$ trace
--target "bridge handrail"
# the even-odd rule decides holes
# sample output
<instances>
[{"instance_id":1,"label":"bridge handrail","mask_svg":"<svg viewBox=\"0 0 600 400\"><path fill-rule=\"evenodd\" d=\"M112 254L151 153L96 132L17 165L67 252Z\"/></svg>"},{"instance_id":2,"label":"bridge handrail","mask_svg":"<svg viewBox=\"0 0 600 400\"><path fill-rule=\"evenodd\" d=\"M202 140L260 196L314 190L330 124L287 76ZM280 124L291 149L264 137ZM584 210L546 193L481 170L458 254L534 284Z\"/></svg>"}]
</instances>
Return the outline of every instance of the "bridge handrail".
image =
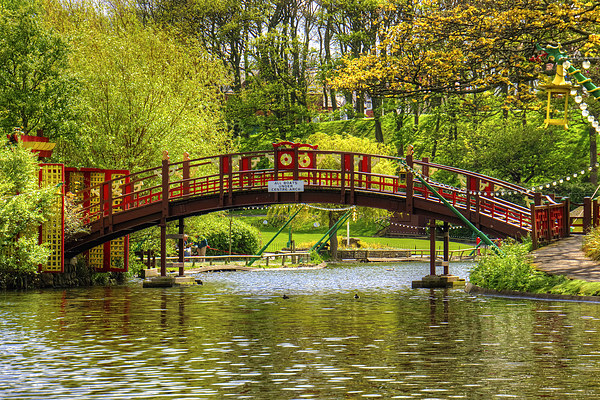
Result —
<instances>
[{"instance_id":1,"label":"bridge handrail","mask_svg":"<svg viewBox=\"0 0 600 400\"><path fill-rule=\"evenodd\" d=\"M512 191L516 191L531 198L534 198L534 193L529 189L510 182L501 180L493 177L478 173L458 168L435 163L427 162L415 159L413 163L421 165L426 165L433 168L455 173L480 179L508 189ZM556 202L548 196L545 196L547 200L552 203ZM467 191L469 189L463 189Z\"/></svg>"},{"instance_id":2,"label":"bridge handrail","mask_svg":"<svg viewBox=\"0 0 600 400\"><path fill-rule=\"evenodd\" d=\"M325 188L330 187L336 189L341 187L350 190L397 194L406 193L406 186L399 175L391 175L374 172L370 169L363 171L355 168L360 157L368 157L374 160L387 160L396 164L400 157L328 150L300 150L301 153L310 152L315 153L315 168L277 169L276 150L265 150L209 156L171 163L167 161L169 175L187 169L213 165L216 172L208 175L184 177L177 176L175 180L168 179L169 199L182 199L199 194L195 189L186 193L185 188L194 188L205 183L208 187L205 194L225 193L242 187L247 174L262 176L246 188L264 189L270 174L272 179L294 179L294 177L309 178L305 185ZM107 211L111 214L163 200L163 182L157 182L154 186L136 188L139 183L154 179L159 180L166 166L162 165L109 180L85 189L81 193L90 193L94 190L99 190L101 194L94 204L84 207L83 212L87 212L86 220L91 221L104 216ZM529 209L495 196L470 195L469 190L440 183L428 178L438 192L448 191L447 195L463 209L475 206L477 200L482 212L494 216L494 212L502 209L507 223L511 220L528 223L530 218ZM531 191L517 185L474 172L421 160L413 160L414 164L447 171L488 182L496 186L519 192L529 198L533 197ZM258 169L238 170L239 166L233 162L234 157L242 157L246 158L265 157L269 160L270 168ZM418 181L413 182L414 196L427 198L433 201L440 201L428 196L427 190ZM318 155L334 155L337 168L323 168L318 165L322 159ZM353 161L350 170L345 169L345 156L350 156ZM106 186L110 188L108 198L102 195ZM224 167L223 160L228 161L227 172L223 171ZM113 187L121 187L120 194L113 191ZM510 212L520 215L511 217Z\"/></svg>"}]
</instances>

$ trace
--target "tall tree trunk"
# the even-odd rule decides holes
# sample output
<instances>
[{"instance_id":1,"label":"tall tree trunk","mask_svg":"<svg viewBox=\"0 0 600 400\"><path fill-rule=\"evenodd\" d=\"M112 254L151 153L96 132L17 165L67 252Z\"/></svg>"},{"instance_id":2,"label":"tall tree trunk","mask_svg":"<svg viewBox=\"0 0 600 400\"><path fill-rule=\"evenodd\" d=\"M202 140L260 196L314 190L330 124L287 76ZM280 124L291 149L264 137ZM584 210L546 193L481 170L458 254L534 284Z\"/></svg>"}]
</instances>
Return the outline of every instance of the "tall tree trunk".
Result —
<instances>
[{"instance_id":1,"label":"tall tree trunk","mask_svg":"<svg viewBox=\"0 0 600 400\"><path fill-rule=\"evenodd\" d=\"M378 96L372 96L372 103L374 119L375 127L375 135L376 141L380 143L384 143L384 139L382 130L381 119L381 98Z\"/></svg>"}]
</instances>

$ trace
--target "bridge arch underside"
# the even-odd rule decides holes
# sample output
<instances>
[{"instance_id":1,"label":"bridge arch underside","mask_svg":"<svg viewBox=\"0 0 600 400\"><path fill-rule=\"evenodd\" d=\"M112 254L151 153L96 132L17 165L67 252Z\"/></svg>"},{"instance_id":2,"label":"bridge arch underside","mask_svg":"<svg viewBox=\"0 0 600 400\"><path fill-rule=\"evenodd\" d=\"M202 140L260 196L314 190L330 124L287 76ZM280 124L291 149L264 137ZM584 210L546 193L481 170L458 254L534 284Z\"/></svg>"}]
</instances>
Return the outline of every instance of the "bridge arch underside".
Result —
<instances>
[{"instance_id":1,"label":"bridge arch underside","mask_svg":"<svg viewBox=\"0 0 600 400\"><path fill-rule=\"evenodd\" d=\"M306 188L304 192L294 192L270 193L266 191L238 191L231 193L226 193L224 197L218 195L210 196L192 197L170 201L166 220L171 221L218 211L243 207L301 203L323 203L369 207L423 216L457 225L466 225L449 208L435 199L413 197L413 206L408 208L406 196L355 190L351 192L341 193L339 189L335 190ZM91 232L82 238L65 243L65 255L70 258L110 240L115 239L140 230L159 225L163 215L162 202L157 202L148 205L120 212L112 216L112 225L108 221L108 217L104 216L104 228L100 220L94 221L90 226ZM496 220L487 215L460 209L461 213L484 233L498 238L513 237L520 238L528 235L528 230Z\"/></svg>"}]
</instances>

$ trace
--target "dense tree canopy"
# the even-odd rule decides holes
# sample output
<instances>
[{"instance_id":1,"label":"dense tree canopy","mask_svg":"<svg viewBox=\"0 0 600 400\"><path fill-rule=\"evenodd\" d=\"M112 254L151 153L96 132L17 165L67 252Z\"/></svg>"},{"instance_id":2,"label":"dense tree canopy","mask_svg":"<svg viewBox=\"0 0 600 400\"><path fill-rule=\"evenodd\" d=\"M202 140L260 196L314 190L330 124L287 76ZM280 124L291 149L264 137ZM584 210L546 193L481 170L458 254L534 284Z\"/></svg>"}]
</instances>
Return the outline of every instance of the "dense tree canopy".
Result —
<instances>
[{"instance_id":1,"label":"dense tree canopy","mask_svg":"<svg viewBox=\"0 0 600 400\"><path fill-rule=\"evenodd\" d=\"M34 1L21 2L4 0L0 2L0 127L9 133L16 127L26 134L36 135L38 131L43 131L45 136L54 138L73 134L76 128L77 110L77 84L68 68L68 45L62 37L43 23L39 16L39 9Z\"/></svg>"},{"instance_id":2,"label":"dense tree canopy","mask_svg":"<svg viewBox=\"0 0 600 400\"><path fill-rule=\"evenodd\" d=\"M167 32L151 24L143 25L131 9L123 8L118 13L106 15L89 6L79 5L67 8L59 2L48 5L52 22L71 38L73 50L70 59L70 66L82 83L81 100L86 112L82 122L82 128L78 139L60 142L59 154L71 164L109 168L125 168L133 171L157 165L160 161L163 150L168 150L173 157L180 159L185 151L196 157L224 150L228 144L226 132L222 124L220 88L226 83L226 73L221 64L214 60L194 41L181 42Z\"/></svg>"},{"instance_id":3,"label":"dense tree canopy","mask_svg":"<svg viewBox=\"0 0 600 400\"><path fill-rule=\"evenodd\" d=\"M501 85L518 85L538 79L539 68L528 60L535 52L535 45L541 43L561 44L567 51L592 51L598 42L600 11L596 2L527 0L507 1L469 1L451 2L443 0L429 0L417 3L400 1L390 1L382 8L392 10L398 20L386 29L381 30L377 48L356 58L347 59L338 76L333 80L336 86L349 89L369 89L385 95L409 95L416 92L469 93L486 91Z\"/></svg>"}]
</instances>

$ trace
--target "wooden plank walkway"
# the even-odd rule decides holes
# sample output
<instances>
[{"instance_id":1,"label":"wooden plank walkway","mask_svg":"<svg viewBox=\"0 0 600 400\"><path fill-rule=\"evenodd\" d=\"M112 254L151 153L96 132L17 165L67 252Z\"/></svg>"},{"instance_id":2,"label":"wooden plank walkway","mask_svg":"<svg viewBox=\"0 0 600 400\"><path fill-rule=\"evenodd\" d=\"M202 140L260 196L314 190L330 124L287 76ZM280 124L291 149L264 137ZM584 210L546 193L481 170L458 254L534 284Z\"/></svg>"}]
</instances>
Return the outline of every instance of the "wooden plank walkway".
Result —
<instances>
[{"instance_id":1,"label":"wooden plank walkway","mask_svg":"<svg viewBox=\"0 0 600 400\"><path fill-rule=\"evenodd\" d=\"M579 279L589 281L595 281L600 282L600 262L594 261L587 257L585 255L581 249L583 242L583 235L573 235L532 252L534 265L540 270L551 274L564 275L574 279Z\"/></svg>"}]
</instances>

